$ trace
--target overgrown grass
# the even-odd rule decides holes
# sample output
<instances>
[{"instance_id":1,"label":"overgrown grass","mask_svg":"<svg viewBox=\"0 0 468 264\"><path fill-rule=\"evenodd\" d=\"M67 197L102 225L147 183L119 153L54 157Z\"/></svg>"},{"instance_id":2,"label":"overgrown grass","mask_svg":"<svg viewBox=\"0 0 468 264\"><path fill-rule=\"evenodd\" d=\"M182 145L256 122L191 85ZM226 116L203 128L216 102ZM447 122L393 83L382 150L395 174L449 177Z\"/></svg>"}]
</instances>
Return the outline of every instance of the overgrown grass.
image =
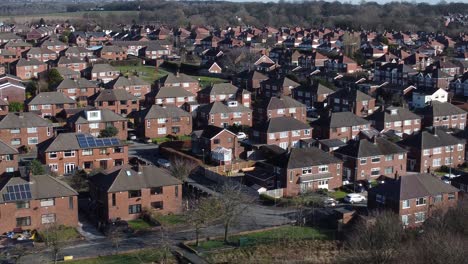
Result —
<instances>
[{"instance_id":1,"label":"overgrown grass","mask_svg":"<svg viewBox=\"0 0 468 264\"><path fill-rule=\"evenodd\" d=\"M152 224L148 222L143 219L134 219L136 220L132 220L128 221L128 226L134 230L145 230L150 228L153 226Z\"/></svg>"},{"instance_id":2,"label":"overgrown grass","mask_svg":"<svg viewBox=\"0 0 468 264\"><path fill-rule=\"evenodd\" d=\"M81 236L77 230L73 227L70 227L62 225L57 228L58 235L56 236L58 237L60 241L69 241L79 239ZM47 240L47 232L41 231L38 234L37 241L39 242L43 242ZM55 231L56 230L52 231L55 232Z\"/></svg>"},{"instance_id":3,"label":"overgrown grass","mask_svg":"<svg viewBox=\"0 0 468 264\"><path fill-rule=\"evenodd\" d=\"M169 252L165 252L160 249L145 249L135 252L131 253L114 255L88 259L71 261L67 261L66 263L75 264L118 264L122 263L129 264L152 263L177 263L174 257Z\"/></svg>"},{"instance_id":4,"label":"overgrown grass","mask_svg":"<svg viewBox=\"0 0 468 264\"><path fill-rule=\"evenodd\" d=\"M162 226L166 226L167 227L180 225L188 223L187 222L187 220L185 216L183 215L173 214L169 214L171 215L158 215L156 218L156 219Z\"/></svg>"}]
</instances>

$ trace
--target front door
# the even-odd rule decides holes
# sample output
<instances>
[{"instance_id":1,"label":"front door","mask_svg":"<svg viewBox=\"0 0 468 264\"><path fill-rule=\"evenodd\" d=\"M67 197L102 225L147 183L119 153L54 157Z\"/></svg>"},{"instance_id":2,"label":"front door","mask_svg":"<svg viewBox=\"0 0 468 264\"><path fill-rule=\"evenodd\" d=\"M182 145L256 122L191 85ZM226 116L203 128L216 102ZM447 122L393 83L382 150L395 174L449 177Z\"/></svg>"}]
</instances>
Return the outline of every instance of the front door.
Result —
<instances>
[{"instance_id":1,"label":"front door","mask_svg":"<svg viewBox=\"0 0 468 264\"><path fill-rule=\"evenodd\" d=\"M66 163L64 169L64 173L66 174L70 174L74 172L75 168L75 164L73 163Z\"/></svg>"}]
</instances>

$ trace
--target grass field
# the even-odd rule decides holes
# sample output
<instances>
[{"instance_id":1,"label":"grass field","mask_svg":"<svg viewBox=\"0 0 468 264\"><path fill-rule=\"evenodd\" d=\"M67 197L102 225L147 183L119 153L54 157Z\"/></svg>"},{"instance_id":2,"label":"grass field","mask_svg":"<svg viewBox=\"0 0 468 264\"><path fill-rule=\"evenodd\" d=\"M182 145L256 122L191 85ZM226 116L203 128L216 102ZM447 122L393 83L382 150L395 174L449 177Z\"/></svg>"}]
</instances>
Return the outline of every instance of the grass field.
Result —
<instances>
[{"instance_id":1,"label":"grass field","mask_svg":"<svg viewBox=\"0 0 468 264\"><path fill-rule=\"evenodd\" d=\"M68 261L65 263L76 264L118 264L122 263L129 264L152 263L177 263L174 257L168 252L166 255L166 260L164 260L164 255L162 250L158 249L147 249L131 253L108 256L81 260L72 261Z\"/></svg>"},{"instance_id":2,"label":"grass field","mask_svg":"<svg viewBox=\"0 0 468 264\"><path fill-rule=\"evenodd\" d=\"M146 221L142 219L137 219L129 221L128 222L129 227L135 230L143 230L151 228L154 225L152 225Z\"/></svg>"},{"instance_id":3,"label":"grass field","mask_svg":"<svg viewBox=\"0 0 468 264\"><path fill-rule=\"evenodd\" d=\"M156 220L163 226L169 227L170 226L175 226L183 224L185 224L187 221L184 215L170 214L172 215L162 215L157 217Z\"/></svg>"},{"instance_id":4,"label":"grass field","mask_svg":"<svg viewBox=\"0 0 468 264\"><path fill-rule=\"evenodd\" d=\"M126 75L126 76L130 75L134 75L135 71L139 76L140 78L152 84L153 84L155 80L157 80L166 75L170 73L169 72L161 68L159 68L157 72L154 66L146 66L143 65L139 66L115 66L116 69L122 72L122 74Z\"/></svg>"},{"instance_id":5,"label":"grass field","mask_svg":"<svg viewBox=\"0 0 468 264\"><path fill-rule=\"evenodd\" d=\"M70 12L42 14L30 14L10 16L4 15L0 16L0 20L8 20L13 18L17 22L27 22L33 20L38 20L42 18L46 20L64 20L76 18L81 18L89 16L91 18L98 16L103 16L103 17L107 16L111 14L117 16L127 15L136 16L138 13L138 11L82 11L80 12Z\"/></svg>"}]
</instances>

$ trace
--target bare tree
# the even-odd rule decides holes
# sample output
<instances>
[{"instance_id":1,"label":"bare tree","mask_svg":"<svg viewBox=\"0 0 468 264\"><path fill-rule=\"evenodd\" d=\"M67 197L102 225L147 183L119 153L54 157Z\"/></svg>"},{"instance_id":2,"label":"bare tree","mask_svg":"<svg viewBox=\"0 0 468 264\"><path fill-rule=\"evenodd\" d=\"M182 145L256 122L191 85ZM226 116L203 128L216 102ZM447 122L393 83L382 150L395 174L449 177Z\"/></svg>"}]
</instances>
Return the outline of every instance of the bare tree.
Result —
<instances>
[{"instance_id":1,"label":"bare tree","mask_svg":"<svg viewBox=\"0 0 468 264\"><path fill-rule=\"evenodd\" d=\"M229 182L220 187L219 191L220 195L217 198L219 205L220 220L222 221L224 228L224 242L228 244L228 238L229 230L233 224L237 222L239 217L244 211L247 208L248 204L252 202L252 199L242 192L242 187L239 183Z\"/></svg>"},{"instance_id":2,"label":"bare tree","mask_svg":"<svg viewBox=\"0 0 468 264\"><path fill-rule=\"evenodd\" d=\"M62 250L64 246L65 241L61 234L62 227L56 223L49 223L45 228L43 232L44 240L44 241L46 245L51 251L53 255L53 259L54 263L57 263L59 254Z\"/></svg>"},{"instance_id":3,"label":"bare tree","mask_svg":"<svg viewBox=\"0 0 468 264\"><path fill-rule=\"evenodd\" d=\"M120 246L123 239L122 229L121 231L121 229L117 227L113 228L111 227L107 236L109 239L111 243L113 248L117 250Z\"/></svg>"},{"instance_id":4,"label":"bare tree","mask_svg":"<svg viewBox=\"0 0 468 264\"><path fill-rule=\"evenodd\" d=\"M208 225L216 221L220 216L220 204L218 200L212 197L202 198L195 200L189 201L189 209L187 212L187 218L188 222L195 230L196 242L196 246L200 245L199 244L199 237L202 229Z\"/></svg>"},{"instance_id":5,"label":"bare tree","mask_svg":"<svg viewBox=\"0 0 468 264\"><path fill-rule=\"evenodd\" d=\"M193 161L187 160L188 159L175 158L175 159L171 161L171 165L169 169L172 176L178 179L183 182L186 182L188 177L192 172L198 165Z\"/></svg>"}]
</instances>

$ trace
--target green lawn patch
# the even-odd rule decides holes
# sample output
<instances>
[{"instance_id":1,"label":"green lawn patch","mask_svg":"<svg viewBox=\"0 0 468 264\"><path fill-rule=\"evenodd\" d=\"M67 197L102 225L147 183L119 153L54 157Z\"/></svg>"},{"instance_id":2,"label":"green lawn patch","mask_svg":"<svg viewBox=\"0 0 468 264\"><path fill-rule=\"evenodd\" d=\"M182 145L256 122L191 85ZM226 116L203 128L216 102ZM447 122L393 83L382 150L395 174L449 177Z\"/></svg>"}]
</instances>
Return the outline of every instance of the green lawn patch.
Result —
<instances>
[{"instance_id":1,"label":"green lawn patch","mask_svg":"<svg viewBox=\"0 0 468 264\"><path fill-rule=\"evenodd\" d=\"M227 80L219 78L214 77L200 76L191 76L194 78L198 80L199 80L201 86L204 87L205 87L212 84L223 83L227 82Z\"/></svg>"},{"instance_id":2,"label":"green lawn patch","mask_svg":"<svg viewBox=\"0 0 468 264\"><path fill-rule=\"evenodd\" d=\"M137 75L142 79L152 84L157 80L164 76L169 74L169 72L159 67L157 72L155 66L151 66L141 65L139 66L115 66L116 69L119 70L122 74L126 76Z\"/></svg>"},{"instance_id":3,"label":"green lawn patch","mask_svg":"<svg viewBox=\"0 0 468 264\"><path fill-rule=\"evenodd\" d=\"M179 136L178 135L177 140L184 141L191 140L191 136L187 135L182 135L184 136Z\"/></svg>"},{"instance_id":4,"label":"green lawn patch","mask_svg":"<svg viewBox=\"0 0 468 264\"><path fill-rule=\"evenodd\" d=\"M134 230L145 230L151 228L153 225L142 219L134 219L136 220L132 220L128 221L128 226Z\"/></svg>"},{"instance_id":5,"label":"green lawn patch","mask_svg":"<svg viewBox=\"0 0 468 264\"><path fill-rule=\"evenodd\" d=\"M153 138L151 139L152 143L156 144L160 144L168 141L170 141L172 140L166 137L162 137L160 138Z\"/></svg>"},{"instance_id":6,"label":"green lawn patch","mask_svg":"<svg viewBox=\"0 0 468 264\"><path fill-rule=\"evenodd\" d=\"M187 223L187 221L184 215L172 214L168 215L160 215L156 217L156 220L163 226L175 226L185 224Z\"/></svg>"},{"instance_id":7,"label":"green lawn patch","mask_svg":"<svg viewBox=\"0 0 468 264\"><path fill-rule=\"evenodd\" d=\"M160 249L146 249L135 252L124 254L120 254L116 255L106 256L95 258L71 261L67 261L66 263L75 264L118 264L122 263L129 264L152 263L176 263L175 259L169 252L165 252ZM163 259L166 258L166 260Z\"/></svg>"},{"instance_id":8,"label":"green lawn patch","mask_svg":"<svg viewBox=\"0 0 468 264\"><path fill-rule=\"evenodd\" d=\"M60 225L62 226L57 227L58 237L60 241L70 241L75 240L80 238L81 236L77 230L73 227L71 227ZM42 241L40 242L46 241L47 236L48 236L47 232L43 231L40 231L38 235L37 241ZM51 231L54 232L56 231Z\"/></svg>"},{"instance_id":9,"label":"green lawn patch","mask_svg":"<svg viewBox=\"0 0 468 264\"><path fill-rule=\"evenodd\" d=\"M336 200L340 200L344 199L344 198L347 194L348 193L342 190L337 190L334 192L329 192L329 196L335 199Z\"/></svg>"}]
</instances>

